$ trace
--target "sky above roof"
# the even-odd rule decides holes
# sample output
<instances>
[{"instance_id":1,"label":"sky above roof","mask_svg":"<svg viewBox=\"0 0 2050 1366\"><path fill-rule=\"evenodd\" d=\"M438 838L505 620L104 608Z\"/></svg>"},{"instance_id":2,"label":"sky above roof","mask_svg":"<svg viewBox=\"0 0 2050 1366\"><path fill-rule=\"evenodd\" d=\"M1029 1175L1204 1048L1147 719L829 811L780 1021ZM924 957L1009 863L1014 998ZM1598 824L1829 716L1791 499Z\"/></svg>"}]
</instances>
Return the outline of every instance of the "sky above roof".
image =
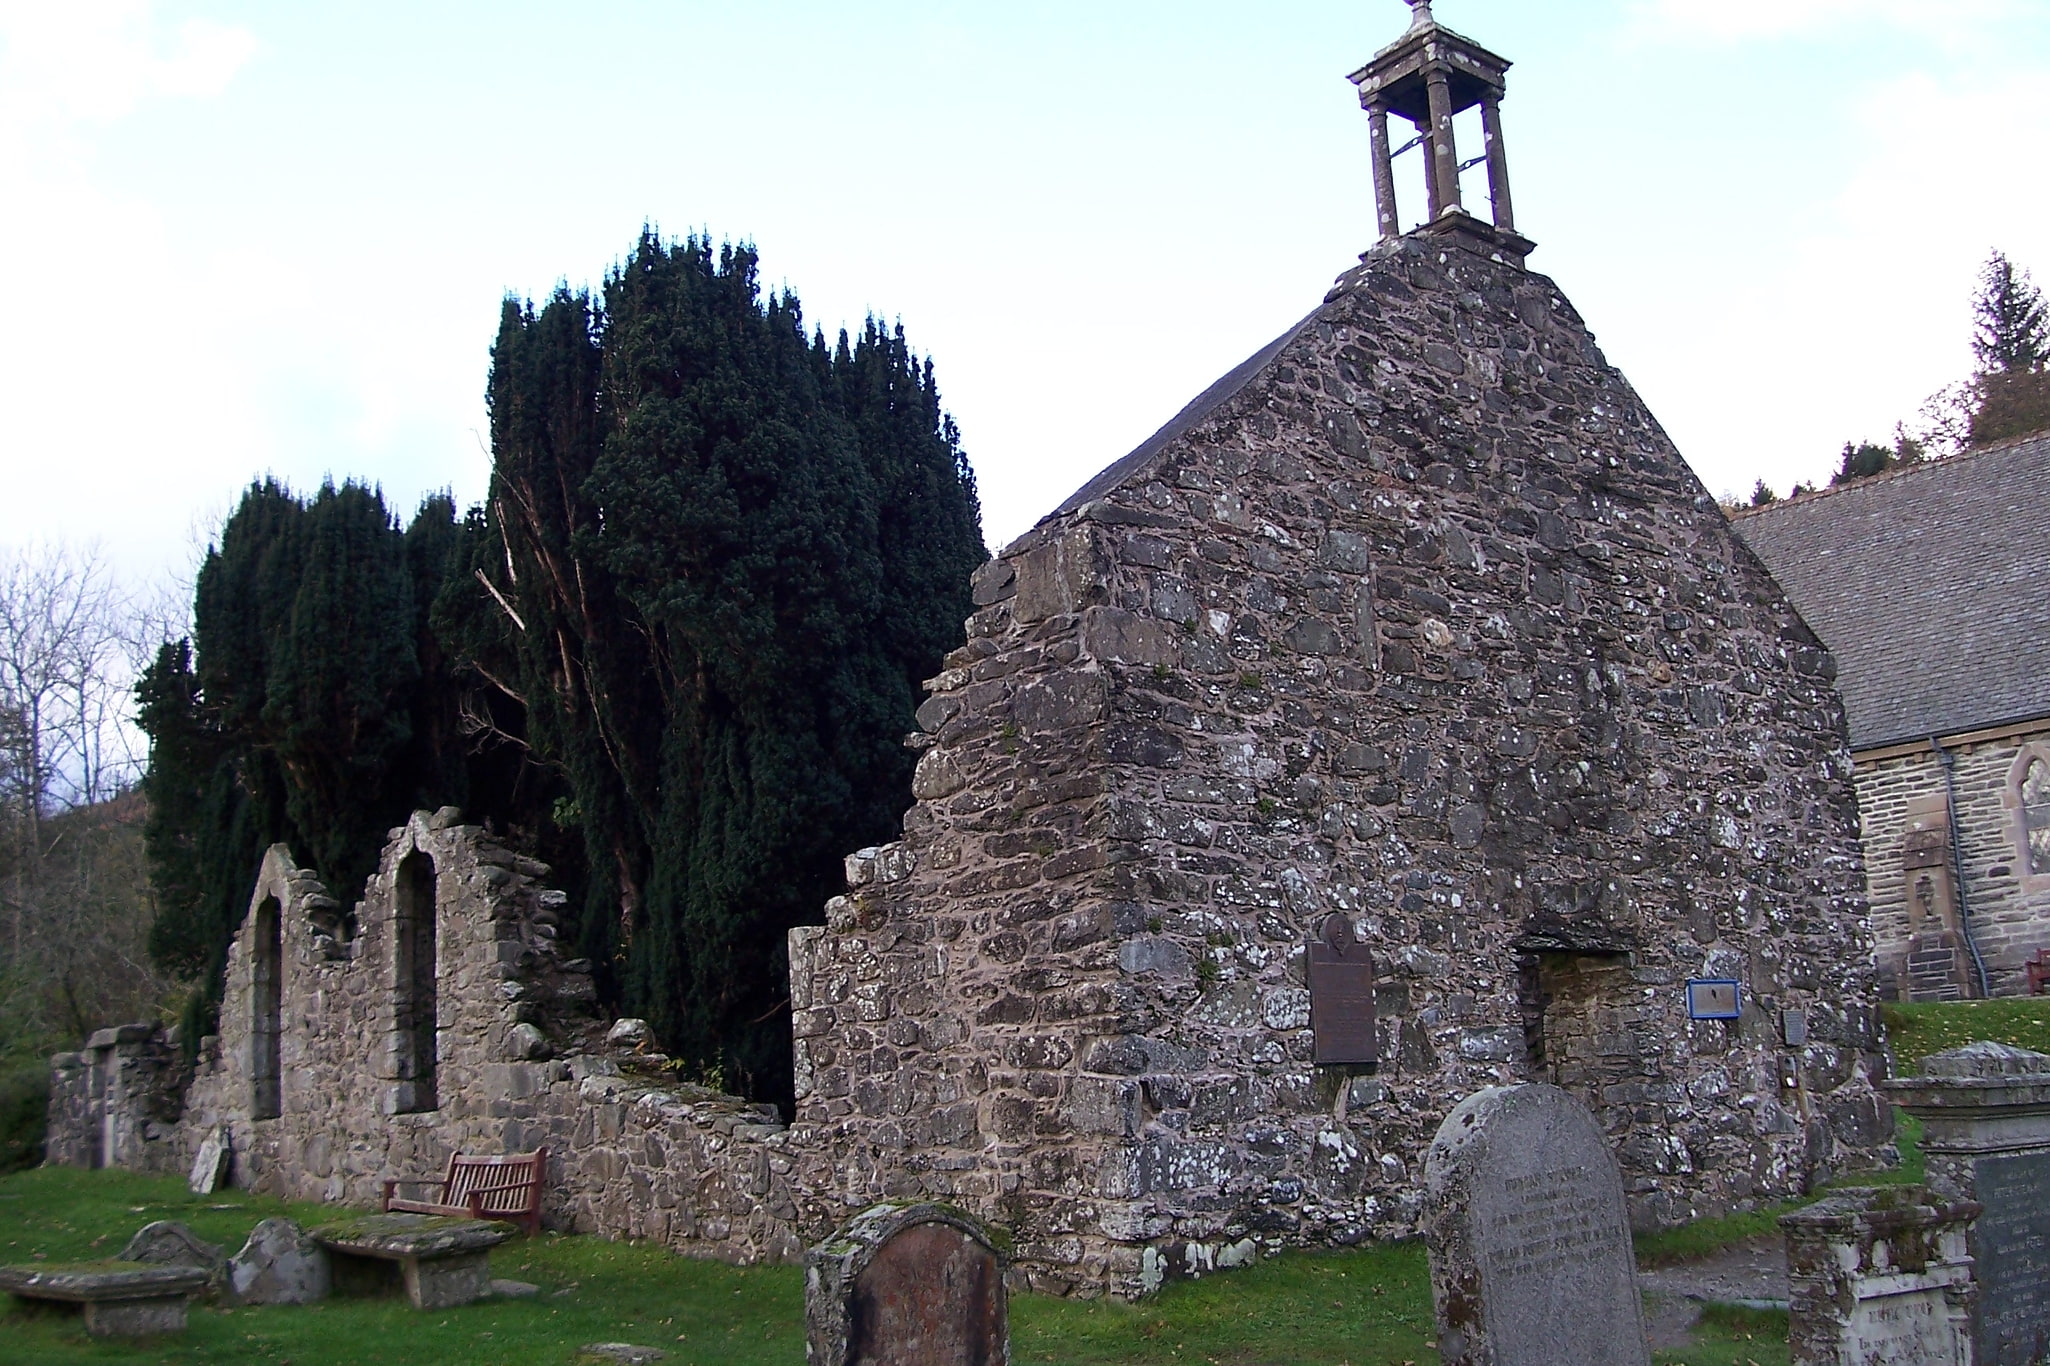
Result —
<instances>
[{"instance_id":1,"label":"sky above roof","mask_svg":"<svg viewBox=\"0 0 2050 1366\"><path fill-rule=\"evenodd\" d=\"M961 3L384 3L313 6L234 0L0 0L0 256L12 269L0 353L0 544L95 541L131 577L181 572L250 478L269 471L304 489L331 475L376 481L403 512L439 487L473 501L486 487L483 392L500 299L600 281L645 223L756 243L767 283L791 285L827 332L878 314L930 355L981 480L989 541L1001 546L1312 307L1373 237L1366 120L1345 77L1405 26L1398 0ZM1930 393L1968 372L1972 279L1995 246L2049 281L2050 5L2033 0L1437 0L1437 19L1512 59L1505 134L1520 229L1714 492L1827 477L1846 438L1883 437Z\"/></svg>"}]
</instances>

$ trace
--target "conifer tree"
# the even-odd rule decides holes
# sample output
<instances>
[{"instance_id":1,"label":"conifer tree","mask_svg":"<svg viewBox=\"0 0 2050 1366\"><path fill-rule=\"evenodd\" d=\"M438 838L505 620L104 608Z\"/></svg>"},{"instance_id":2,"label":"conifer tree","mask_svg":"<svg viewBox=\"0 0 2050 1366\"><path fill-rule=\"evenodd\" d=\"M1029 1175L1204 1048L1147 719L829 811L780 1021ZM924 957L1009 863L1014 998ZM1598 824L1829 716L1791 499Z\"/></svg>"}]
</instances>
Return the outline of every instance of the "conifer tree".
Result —
<instances>
[{"instance_id":1,"label":"conifer tree","mask_svg":"<svg viewBox=\"0 0 2050 1366\"><path fill-rule=\"evenodd\" d=\"M762 296L750 248L662 242L649 232L606 283L602 304L561 291L542 310L508 304L494 356L492 525L501 549L467 608L438 608L449 620L468 614L476 664L524 703L527 739L565 775L586 844L591 889L580 931L585 947L610 963L623 1008L650 1018L672 1050L771 1096L788 1088L786 929L816 919L848 850L889 836L908 801L911 756L900 747L924 679L961 635L969 571L983 558L974 483L932 379L902 337L870 323L856 342L808 336L794 295Z\"/></svg>"}]
</instances>

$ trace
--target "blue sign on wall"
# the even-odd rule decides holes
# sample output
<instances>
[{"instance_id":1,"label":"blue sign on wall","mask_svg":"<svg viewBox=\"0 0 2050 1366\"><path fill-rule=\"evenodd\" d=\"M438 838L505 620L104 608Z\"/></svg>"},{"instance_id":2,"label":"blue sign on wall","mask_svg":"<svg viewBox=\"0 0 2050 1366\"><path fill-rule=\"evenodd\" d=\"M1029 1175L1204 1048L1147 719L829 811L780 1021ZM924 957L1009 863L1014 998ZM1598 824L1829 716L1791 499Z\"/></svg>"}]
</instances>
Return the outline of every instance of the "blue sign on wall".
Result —
<instances>
[{"instance_id":1,"label":"blue sign on wall","mask_svg":"<svg viewBox=\"0 0 2050 1366\"><path fill-rule=\"evenodd\" d=\"M1735 1020L1740 1018L1740 983L1734 979L1691 979L1686 983L1688 1014L1691 1019Z\"/></svg>"}]
</instances>

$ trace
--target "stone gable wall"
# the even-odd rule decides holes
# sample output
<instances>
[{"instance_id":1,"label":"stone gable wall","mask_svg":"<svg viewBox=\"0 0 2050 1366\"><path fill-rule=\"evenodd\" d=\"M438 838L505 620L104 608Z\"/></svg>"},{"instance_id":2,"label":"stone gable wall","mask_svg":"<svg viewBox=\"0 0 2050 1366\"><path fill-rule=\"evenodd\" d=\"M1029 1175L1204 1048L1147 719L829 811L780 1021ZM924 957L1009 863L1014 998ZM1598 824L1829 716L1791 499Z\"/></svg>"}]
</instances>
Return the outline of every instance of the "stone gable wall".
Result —
<instances>
[{"instance_id":1,"label":"stone gable wall","mask_svg":"<svg viewBox=\"0 0 2050 1366\"><path fill-rule=\"evenodd\" d=\"M1927 750L1859 760L1856 775L1881 988L1899 999L1955 999L1977 995L1976 975L1957 919L1945 776L1940 758ZM1965 905L1994 996L2027 994L2025 964L2050 946L2050 875L2032 874L2016 784L2028 756L2050 757L2050 726L1994 740L1952 745L1959 853L1964 875ZM1918 826L1932 831L1939 861L1935 866L1910 858L1910 835Z\"/></svg>"},{"instance_id":2,"label":"stone gable wall","mask_svg":"<svg viewBox=\"0 0 2050 1366\"><path fill-rule=\"evenodd\" d=\"M801 1127L829 1131L850 1152L841 1193L953 1199L1017 1231L1020 1263L1040 1285L1137 1288L1276 1246L1412 1233L1423 1148L1451 1105L1479 1087L1535 1075L1557 1080L1597 1109L1621 1155L1637 1220L1657 1224L1789 1193L1886 1142L1869 934L1843 724L1826 656L1547 279L1414 237L1373 252L1267 369L1099 500L1050 518L977 576L978 613L919 717L927 735L903 842L862 858L826 927L792 934ZM1329 913L1345 913L1381 963L1379 1069L1312 1067L1303 945ZM1688 976L1737 976L1750 1004L1741 1023L1689 1023L1682 989ZM1808 1042L1784 1043L1781 1011L1804 1012Z\"/></svg>"}]
</instances>

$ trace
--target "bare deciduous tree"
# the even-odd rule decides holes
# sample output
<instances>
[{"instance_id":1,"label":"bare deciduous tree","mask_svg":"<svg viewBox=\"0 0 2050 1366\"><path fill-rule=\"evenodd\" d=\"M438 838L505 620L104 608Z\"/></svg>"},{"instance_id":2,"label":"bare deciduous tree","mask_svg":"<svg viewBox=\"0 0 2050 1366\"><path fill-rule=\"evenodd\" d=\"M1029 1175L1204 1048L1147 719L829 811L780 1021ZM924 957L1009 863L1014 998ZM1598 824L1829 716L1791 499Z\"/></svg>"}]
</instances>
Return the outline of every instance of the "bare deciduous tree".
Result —
<instances>
[{"instance_id":1,"label":"bare deciduous tree","mask_svg":"<svg viewBox=\"0 0 2050 1366\"><path fill-rule=\"evenodd\" d=\"M148 885L139 847L140 800L132 794L146 755L133 722L133 684L141 665L178 618L159 604L146 608L121 589L98 552L57 545L32 546L0 557L0 915L0 1017L13 1034L77 1033L112 1013L129 1013L153 1000L163 990L143 951L149 916Z\"/></svg>"}]
</instances>

